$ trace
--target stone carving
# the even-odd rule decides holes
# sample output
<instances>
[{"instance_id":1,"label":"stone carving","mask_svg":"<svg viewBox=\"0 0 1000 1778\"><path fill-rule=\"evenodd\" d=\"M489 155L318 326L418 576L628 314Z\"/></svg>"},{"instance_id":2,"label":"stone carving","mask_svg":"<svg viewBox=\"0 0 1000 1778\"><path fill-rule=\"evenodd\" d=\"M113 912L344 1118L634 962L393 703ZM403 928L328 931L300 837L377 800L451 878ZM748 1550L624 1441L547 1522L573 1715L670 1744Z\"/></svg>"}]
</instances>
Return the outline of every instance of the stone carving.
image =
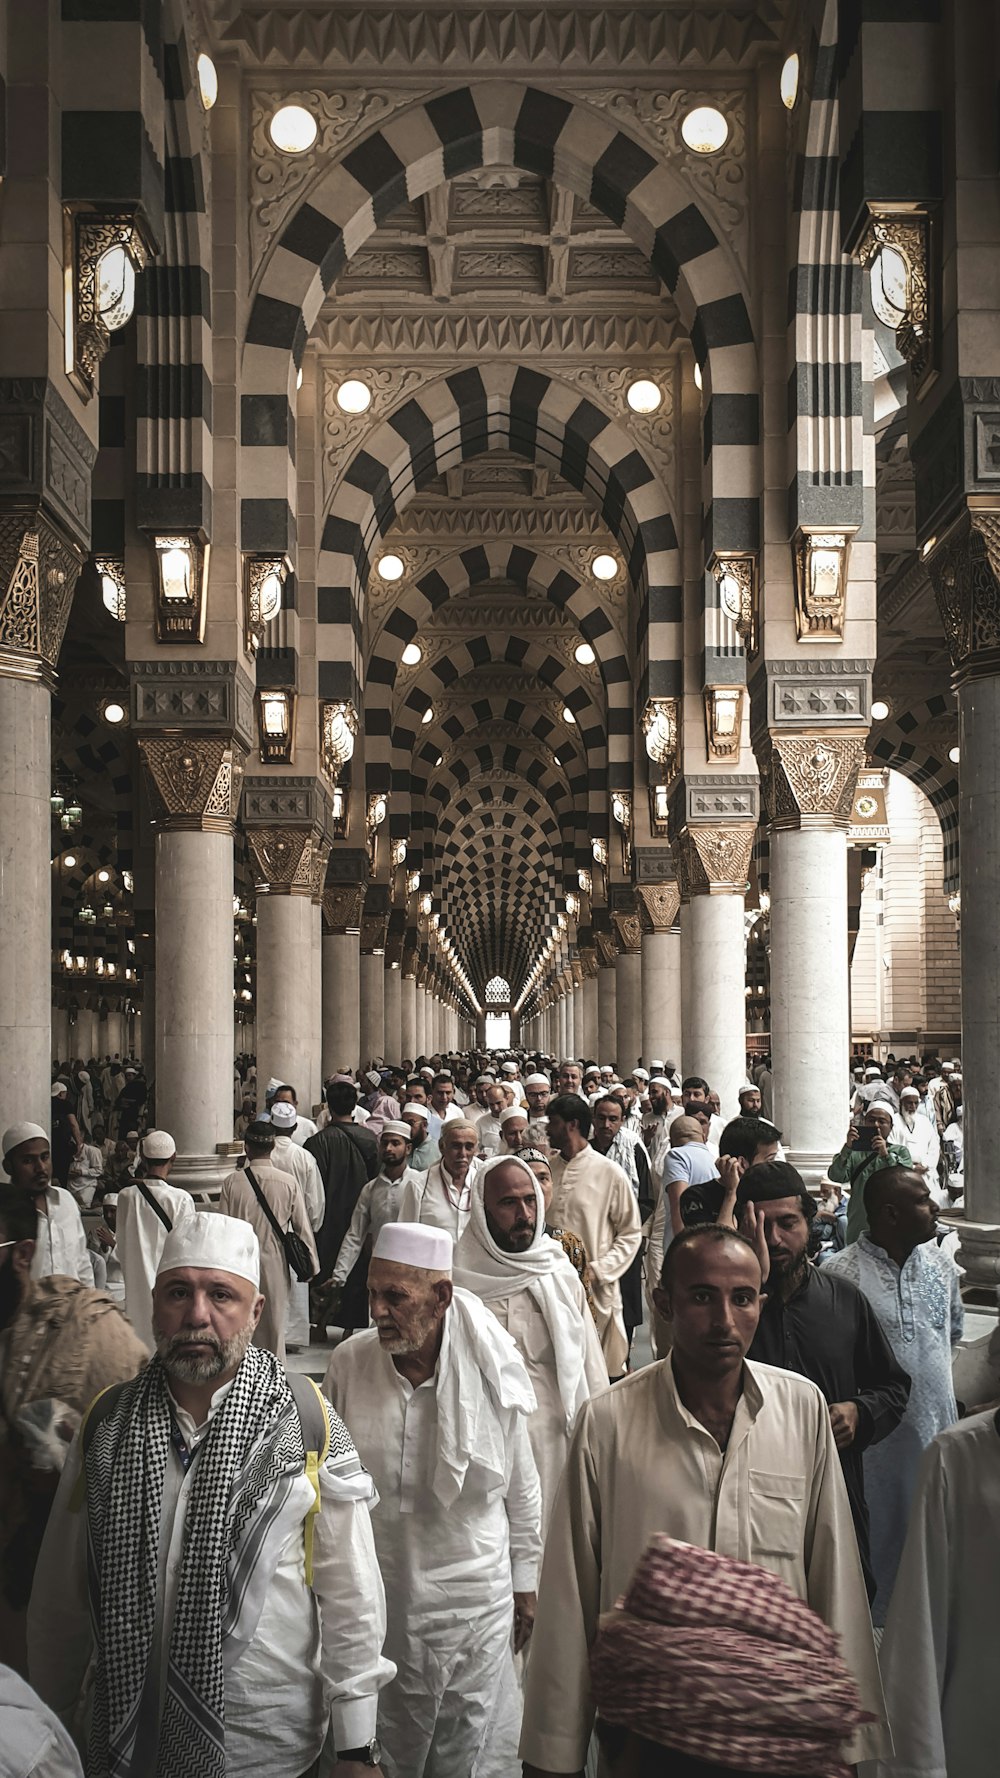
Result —
<instances>
[{"instance_id":1,"label":"stone carving","mask_svg":"<svg viewBox=\"0 0 1000 1778\"><path fill-rule=\"evenodd\" d=\"M173 660L161 658L151 661L132 662L132 728L160 730L173 727L215 730L233 728L240 744L248 749L255 742L257 733L253 707L253 684L235 660Z\"/></svg>"},{"instance_id":2,"label":"stone carving","mask_svg":"<svg viewBox=\"0 0 1000 1778\"><path fill-rule=\"evenodd\" d=\"M311 896L313 889L314 856L316 837L311 829L303 827L247 828L247 839L255 869L255 885L258 894L291 894Z\"/></svg>"},{"instance_id":3,"label":"stone carving","mask_svg":"<svg viewBox=\"0 0 1000 1778\"><path fill-rule=\"evenodd\" d=\"M244 45L255 61L320 65L327 72L410 70L449 74L474 67L516 69L536 75L540 69L591 70L633 68L639 73L657 67L673 70L690 61L721 65L727 72L764 45L777 50L785 19L781 0L759 0L752 9L738 12L725 5L697 3L684 8L644 5L592 9L549 4L479 6L468 12L442 6L422 8L418 17L388 5L361 9L325 3L302 4L290 11L273 7L234 7L231 0L211 0L220 38L227 44Z\"/></svg>"},{"instance_id":4,"label":"stone carving","mask_svg":"<svg viewBox=\"0 0 1000 1778\"><path fill-rule=\"evenodd\" d=\"M323 899L327 867L332 843L327 837L314 839L310 888L311 898L316 904L321 904Z\"/></svg>"},{"instance_id":5,"label":"stone carving","mask_svg":"<svg viewBox=\"0 0 1000 1778\"><path fill-rule=\"evenodd\" d=\"M934 346L933 283L930 264L931 252L930 220L928 214L869 204L870 217L854 252L867 270L873 266L883 247L891 247L901 257L906 269L905 311L896 331L896 346L909 366L917 386L925 381L935 368L933 362Z\"/></svg>"},{"instance_id":6,"label":"stone carving","mask_svg":"<svg viewBox=\"0 0 1000 1778\"><path fill-rule=\"evenodd\" d=\"M997 671L997 652L1000 648L1000 512L975 512L969 513L929 558L929 567L948 644L957 673L962 679L993 674Z\"/></svg>"},{"instance_id":7,"label":"stone carving","mask_svg":"<svg viewBox=\"0 0 1000 1778\"><path fill-rule=\"evenodd\" d=\"M680 891L677 882L637 886L636 895L643 932L668 930L676 925L680 907Z\"/></svg>"},{"instance_id":8,"label":"stone carving","mask_svg":"<svg viewBox=\"0 0 1000 1778\"><path fill-rule=\"evenodd\" d=\"M758 825L754 823L685 827L672 843L681 901L688 901L699 893L746 893L751 855Z\"/></svg>"},{"instance_id":9,"label":"stone carving","mask_svg":"<svg viewBox=\"0 0 1000 1778\"><path fill-rule=\"evenodd\" d=\"M328 885L324 891L322 900L324 927L332 933L360 932L365 890L364 885Z\"/></svg>"},{"instance_id":10,"label":"stone carving","mask_svg":"<svg viewBox=\"0 0 1000 1778\"><path fill-rule=\"evenodd\" d=\"M768 722L775 727L825 726L831 723L856 724L868 721L870 702L870 677L872 662L839 661L771 662L767 664L768 702Z\"/></svg>"},{"instance_id":11,"label":"stone carving","mask_svg":"<svg viewBox=\"0 0 1000 1778\"><path fill-rule=\"evenodd\" d=\"M372 953L385 948L388 918L386 914L374 914L363 913L360 925L360 948L363 953Z\"/></svg>"},{"instance_id":12,"label":"stone carving","mask_svg":"<svg viewBox=\"0 0 1000 1778\"><path fill-rule=\"evenodd\" d=\"M413 94L359 88L330 92L314 87L292 91L255 89L250 96L250 179L249 236L251 282L256 278L269 244L296 206L352 141L381 123L396 110L413 103ZM305 154L287 155L275 149L268 132L269 119L278 106L292 103L301 105L312 113L319 127L316 142Z\"/></svg>"},{"instance_id":13,"label":"stone carving","mask_svg":"<svg viewBox=\"0 0 1000 1778\"><path fill-rule=\"evenodd\" d=\"M561 366L573 362L588 364L604 356L619 365L626 357L638 365L665 361L677 339L679 324L674 317L609 313L580 314L498 313L386 314L342 308L339 303L335 310L321 313L313 332L322 350L335 352L346 360L366 362L385 356L392 364L428 358L438 375L442 359L469 356L479 361L489 358L558 358Z\"/></svg>"},{"instance_id":14,"label":"stone carving","mask_svg":"<svg viewBox=\"0 0 1000 1778\"><path fill-rule=\"evenodd\" d=\"M69 544L39 512L28 516L11 515L0 519L0 654L36 657L30 673L55 670L82 561L82 553ZM23 674L27 663L7 659L6 670Z\"/></svg>"},{"instance_id":15,"label":"stone carving","mask_svg":"<svg viewBox=\"0 0 1000 1778\"><path fill-rule=\"evenodd\" d=\"M595 943L600 967L614 967L617 955L617 948L614 935L610 932L595 930Z\"/></svg>"},{"instance_id":16,"label":"stone carving","mask_svg":"<svg viewBox=\"0 0 1000 1778\"><path fill-rule=\"evenodd\" d=\"M138 738L139 754L145 769L157 825L164 829L233 832L241 794L245 754L227 735L197 734L163 736L143 735Z\"/></svg>"},{"instance_id":17,"label":"stone carving","mask_svg":"<svg viewBox=\"0 0 1000 1778\"><path fill-rule=\"evenodd\" d=\"M758 781L756 776L746 773L719 773L700 777L687 774L675 784L671 796L671 809L677 811L677 825L695 825L705 822L711 824L728 819L756 819L758 814Z\"/></svg>"},{"instance_id":18,"label":"stone carving","mask_svg":"<svg viewBox=\"0 0 1000 1778\"><path fill-rule=\"evenodd\" d=\"M770 824L778 828L799 826L803 819L825 820L844 827L849 823L858 773L864 761L866 743L864 735L781 735L768 737L761 754L762 792Z\"/></svg>"},{"instance_id":19,"label":"stone carving","mask_svg":"<svg viewBox=\"0 0 1000 1778\"><path fill-rule=\"evenodd\" d=\"M748 188L746 158L747 132L747 99L744 91L726 92L723 106L731 129L724 147L714 154L702 155L689 149L681 136L681 124L686 113L697 105L720 106L718 90L673 87L668 91L597 89L581 89L575 96L581 104L601 107L626 131L644 138L654 150L658 160L663 160L697 193L701 206L718 225L719 236L733 251L744 271L748 263Z\"/></svg>"}]
</instances>

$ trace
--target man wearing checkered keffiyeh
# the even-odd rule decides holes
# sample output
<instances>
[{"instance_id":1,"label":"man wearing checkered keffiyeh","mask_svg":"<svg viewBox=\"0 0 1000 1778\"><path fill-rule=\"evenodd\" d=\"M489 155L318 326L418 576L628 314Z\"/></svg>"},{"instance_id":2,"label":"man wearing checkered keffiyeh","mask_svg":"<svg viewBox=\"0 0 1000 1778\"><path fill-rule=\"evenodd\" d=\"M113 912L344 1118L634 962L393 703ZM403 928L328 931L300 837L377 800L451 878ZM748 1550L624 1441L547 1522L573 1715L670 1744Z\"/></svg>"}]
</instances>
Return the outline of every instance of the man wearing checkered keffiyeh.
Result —
<instances>
[{"instance_id":1,"label":"man wearing checkered keffiyeh","mask_svg":"<svg viewBox=\"0 0 1000 1778\"><path fill-rule=\"evenodd\" d=\"M365 1748L375 1735L377 1693L395 1671L381 1656L386 1613L368 1514L377 1497L344 1425L328 1407L329 1449L313 1480L306 1467L306 1444L319 1446L319 1401L309 1425L276 1358L249 1343L265 1300L259 1294L259 1247L252 1227L236 1217L196 1213L170 1232L160 1261L152 1305L157 1352L143 1373L99 1406L66 1463L41 1556L29 1616L29 1677L46 1702L69 1723L76 1716L91 1655L97 1656L85 1772L92 1778L304 1778L330 1735L340 1754ZM333 1767L338 1778L357 1772L346 1758Z\"/></svg>"}]
</instances>

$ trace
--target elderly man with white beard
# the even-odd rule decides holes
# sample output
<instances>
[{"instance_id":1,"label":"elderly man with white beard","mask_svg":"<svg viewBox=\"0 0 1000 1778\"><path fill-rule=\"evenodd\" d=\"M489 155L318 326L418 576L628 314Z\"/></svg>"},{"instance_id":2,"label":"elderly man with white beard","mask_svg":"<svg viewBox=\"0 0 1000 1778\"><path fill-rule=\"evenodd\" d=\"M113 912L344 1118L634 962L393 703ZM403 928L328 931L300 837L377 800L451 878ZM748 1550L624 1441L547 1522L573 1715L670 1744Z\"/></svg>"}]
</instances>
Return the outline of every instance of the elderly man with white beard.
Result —
<instances>
[{"instance_id":1,"label":"elderly man with white beard","mask_svg":"<svg viewBox=\"0 0 1000 1778\"><path fill-rule=\"evenodd\" d=\"M65 1464L39 1560L28 1620L29 1678L44 1701L68 1724L76 1718L92 1655L96 1663L87 1768L92 1777L306 1778L328 1739L337 1748L331 1778L363 1778L377 1767L377 1694L394 1672L382 1655L386 1607L369 1518L378 1496L345 1427L307 1378L289 1379L272 1353L250 1344L263 1306L258 1239L247 1221L197 1212L170 1232L160 1257L152 1302L156 1354L138 1377L95 1398Z\"/></svg>"},{"instance_id":2,"label":"elderly man with white beard","mask_svg":"<svg viewBox=\"0 0 1000 1778\"><path fill-rule=\"evenodd\" d=\"M915 1085L904 1085L900 1091L900 1108L895 1118L891 1135L891 1142L906 1146L910 1153L914 1167L927 1175L933 1191L936 1186L941 1144L936 1124L923 1115L920 1109L920 1093Z\"/></svg>"},{"instance_id":3,"label":"elderly man with white beard","mask_svg":"<svg viewBox=\"0 0 1000 1778\"><path fill-rule=\"evenodd\" d=\"M457 1246L454 1261L454 1282L481 1298L515 1340L527 1367L537 1405L527 1425L541 1485L543 1536L580 1405L608 1386L603 1352L583 1285L561 1245L545 1233L544 1195L540 1183L528 1165L513 1154L488 1160L473 1181L470 1223Z\"/></svg>"},{"instance_id":4,"label":"elderly man with white beard","mask_svg":"<svg viewBox=\"0 0 1000 1778\"><path fill-rule=\"evenodd\" d=\"M456 1241L464 1231L469 1217L471 1180L477 1168L477 1127L460 1118L452 1119L441 1131L441 1159L424 1173L412 1178L405 1188L400 1202L398 1221L415 1222L446 1230Z\"/></svg>"},{"instance_id":5,"label":"elderly man with white beard","mask_svg":"<svg viewBox=\"0 0 1000 1778\"><path fill-rule=\"evenodd\" d=\"M452 1284L452 1236L445 1230L399 1221L381 1228L367 1274L372 1327L336 1349L324 1385L339 1412L349 1417L358 1448L381 1493L372 1526L389 1609L386 1652L397 1665L397 1677L379 1699L379 1729L387 1771L395 1778L510 1778L515 1771L521 1700L512 1657L530 1638L541 1549L539 1484L527 1427L536 1404L525 1366L513 1340L478 1298Z\"/></svg>"}]
</instances>

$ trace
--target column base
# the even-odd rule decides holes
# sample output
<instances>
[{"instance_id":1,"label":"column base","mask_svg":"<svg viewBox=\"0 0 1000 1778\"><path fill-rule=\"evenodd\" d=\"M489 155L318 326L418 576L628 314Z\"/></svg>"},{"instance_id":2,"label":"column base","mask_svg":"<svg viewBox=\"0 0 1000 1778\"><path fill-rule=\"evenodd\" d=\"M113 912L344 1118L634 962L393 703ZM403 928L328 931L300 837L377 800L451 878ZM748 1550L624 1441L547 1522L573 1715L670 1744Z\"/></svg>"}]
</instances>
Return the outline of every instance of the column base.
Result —
<instances>
[{"instance_id":1,"label":"column base","mask_svg":"<svg viewBox=\"0 0 1000 1778\"><path fill-rule=\"evenodd\" d=\"M243 1152L241 1144L221 1145L221 1150L212 1156L176 1154L170 1174L170 1183L190 1192L200 1208L207 1208L219 1198L223 1181L235 1170L237 1154Z\"/></svg>"},{"instance_id":2,"label":"column base","mask_svg":"<svg viewBox=\"0 0 1000 1778\"><path fill-rule=\"evenodd\" d=\"M965 1287L990 1292L995 1300L1000 1284L1000 1224L968 1222L959 1214L943 1215L941 1221L944 1225L957 1228L959 1235L959 1249L956 1261L966 1272Z\"/></svg>"},{"instance_id":3,"label":"column base","mask_svg":"<svg viewBox=\"0 0 1000 1778\"><path fill-rule=\"evenodd\" d=\"M799 1172L809 1190L818 1195L821 1183L827 1175L831 1159L831 1151L797 1151L787 1148L785 1152L787 1161Z\"/></svg>"}]
</instances>

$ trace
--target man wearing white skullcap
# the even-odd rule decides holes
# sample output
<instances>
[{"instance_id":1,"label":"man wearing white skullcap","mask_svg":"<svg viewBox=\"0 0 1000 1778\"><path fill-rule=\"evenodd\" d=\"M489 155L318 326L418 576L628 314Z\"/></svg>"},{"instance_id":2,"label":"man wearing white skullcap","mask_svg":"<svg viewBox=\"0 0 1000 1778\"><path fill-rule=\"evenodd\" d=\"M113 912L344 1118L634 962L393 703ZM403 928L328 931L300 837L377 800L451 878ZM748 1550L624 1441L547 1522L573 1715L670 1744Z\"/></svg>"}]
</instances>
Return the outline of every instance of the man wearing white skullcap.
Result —
<instances>
[{"instance_id":1,"label":"man wearing white skullcap","mask_svg":"<svg viewBox=\"0 0 1000 1778\"><path fill-rule=\"evenodd\" d=\"M199 1211L173 1230L162 1248L154 1294L155 1356L138 1379L96 1398L67 1460L44 1542L28 1618L29 1677L42 1697L64 1720L75 1715L91 1656L97 1653L87 1771L129 1778L198 1774L200 1778L298 1778L311 1769L328 1737L338 1750L332 1778L356 1778L377 1765L377 1695L394 1671L382 1655L386 1612L368 1513L378 1498L345 1427L307 1378L288 1379L274 1355L251 1344L262 1309L259 1246L252 1226L240 1219Z\"/></svg>"},{"instance_id":2,"label":"man wearing white skullcap","mask_svg":"<svg viewBox=\"0 0 1000 1778\"><path fill-rule=\"evenodd\" d=\"M272 1167L291 1175L300 1187L310 1225L314 1233L322 1227L326 1210L326 1199L319 1167L313 1155L295 1141L298 1118L297 1108L292 1102L279 1100L272 1104L270 1119L275 1143L269 1157ZM285 1334L287 1349L308 1345L310 1336L309 1284L293 1280L290 1289Z\"/></svg>"},{"instance_id":3,"label":"man wearing white skullcap","mask_svg":"<svg viewBox=\"0 0 1000 1778\"><path fill-rule=\"evenodd\" d=\"M469 1216L471 1179L477 1168L478 1127L458 1117L444 1127L441 1138L441 1159L424 1173L411 1178L404 1190L398 1220L428 1224L447 1231L456 1240L464 1230Z\"/></svg>"},{"instance_id":4,"label":"man wearing white skullcap","mask_svg":"<svg viewBox=\"0 0 1000 1778\"><path fill-rule=\"evenodd\" d=\"M379 1142L380 1172L362 1188L331 1277L331 1284L338 1289L342 1288L366 1246L375 1241L384 1225L397 1220L406 1186L419 1180L420 1174L408 1164L413 1145L413 1138L409 1123L401 1120L388 1120L383 1126Z\"/></svg>"},{"instance_id":5,"label":"man wearing white skullcap","mask_svg":"<svg viewBox=\"0 0 1000 1778\"><path fill-rule=\"evenodd\" d=\"M293 1141L302 1146L317 1133L318 1125L310 1118L298 1111L295 1087L282 1083L277 1083L272 1080L268 1086L266 1100L266 1109L273 1110L274 1103L288 1103L296 1108L296 1123L292 1133Z\"/></svg>"},{"instance_id":6,"label":"man wearing white skullcap","mask_svg":"<svg viewBox=\"0 0 1000 1778\"><path fill-rule=\"evenodd\" d=\"M553 1498L563 1468L576 1415L583 1402L608 1386L605 1360L584 1287L562 1245L546 1233L543 1188L527 1163L514 1154L487 1160L473 1181L470 1223L454 1250L454 1282L480 1297L515 1340L526 1365L537 1404L527 1426L542 1492L542 1536L546 1533Z\"/></svg>"},{"instance_id":7,"label":"man wearing white skullcap","mask_svg":"<svg viewBox=\"0 0 1000 1778\"><path fill-rule=\"evenodd\" d=\"M37 1214L37 1232L30 1273L33 1279L55 1276L71 1277L91 1288L95 1282L80 1212L71 1192L52 1183L52 1158L48 1135L39 1125L24 1121L8 1128L2 1136L3 1167L14 1187L30 1196Z\"/></svg>"},{"instance_id":8,"label":"man wearing white skullcap","mask_svg":"<svg viewBox=\"0 0 1000 1778\"><path fill-rule=\"evenodd\" d=\"M154 1344L152 1325L152 1294L158 1263L169 1232L195 1213L191 1193L167 1183L177 1149L168 1131L152 1129L140 1141L136 1177L120 1188L117 1221L117 1250L125 1288L125 1309L140 1339L151 1351Z\"/></svg>"},{"instance_id":9,"label":"man wearing white skullcap","mask_svg":"<svg viewBox=\"0 0 1000 1778\"><path fill-rule=\"evenodd\" d=\"M873 1173L884 1168L897 1166L912 1167L913 1158L907 1145L892 1140L895 1111L890 1102L874 1100L862 1113L853 1113L846 1142L828 1166L829 1177L834 1183L849 1186L847 1243L855 1242L868 1226L864 1200L865 1185Z\"/></svg>"},{"instance_id":10,"label":"man wearing white skullcap","mask_svg":"<svg viewBox=\"0 0 1000 1778\"><path fill-rule=\"evenodd\" d=\"M372 1471L381 1501L372 1521L389 1611L386 1653L397 1663L397 1677L380 1698L380 1734L395 1777L504 1778L515 1770L521 1700L511 1661L511 1634L517 1649L529 1638L541 1544L539 1484L526 1425L536 1403L518 1347L478 1298L452 1286L452 1236L432 1227L399 1221L383 1225L373 1250L367 1283L374 1327L340 1345L330 1361L325 1384L331 1400L351 1425L362 1459Z\"/></svg>"},{"instance_id":11,"label":"man wearing white skullcap","mask_svg":"<svg viewBox=\"0 0 1000 1778\"><path fill-rule=\"evenodd\" d=\"M500 1115L501 1139L501 1152L515 1152L527 1143L528 1118L525 1109L518 1104L504 1110Z\"/></svg>"},{"instance_id":12,"label":"man wearing white skullcap","mask_svg":"<svg viewBox=\"0 0 1000 1778\"><path fill-rule=\"evenodd\" d=\"M244 1139L247 1161L227 1176L222 1185L218 1209L227 1216L245 1220L254 1228L260 1248L261 1288L266 1301L254 1334L254 1344L267 1349L284 1361L292 1279L282 1236L285 1231L296 1233L312 1261L314 1276L320 1265L314 1235L307 1213L301 1187L293 1176L275 1167L271 1160L275 1139L273 1122L257 1121L248 1126ZM305 1309L307 1324L304 1338L308 1341L308 1302Z\"/></svg>"}]
</instances>

